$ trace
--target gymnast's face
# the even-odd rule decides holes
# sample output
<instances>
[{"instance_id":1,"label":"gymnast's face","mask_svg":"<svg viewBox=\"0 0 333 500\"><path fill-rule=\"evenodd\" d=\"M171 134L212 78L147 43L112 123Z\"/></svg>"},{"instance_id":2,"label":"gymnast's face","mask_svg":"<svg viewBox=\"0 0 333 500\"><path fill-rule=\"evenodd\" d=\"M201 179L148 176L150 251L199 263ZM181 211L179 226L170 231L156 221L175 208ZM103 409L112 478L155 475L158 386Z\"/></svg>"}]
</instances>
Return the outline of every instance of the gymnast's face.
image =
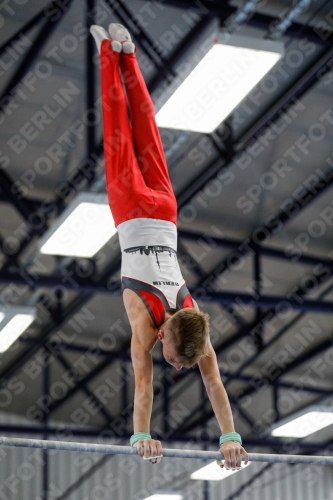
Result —
<instances>
[{"instance_id":1,"label":"gymnast's face","mask_svg":"<svg viewBox=\"0 0 333 500\"><path fill-rule=\"evenodd\" d=\"M177 371L181 370L182 366L178 359L178 356L173 345L171 338L171 334L168 330L166 326L163 326L158 332L158 338L162 343L163 355L166 361L174 367Z\"/></svg>"}]
</instances>

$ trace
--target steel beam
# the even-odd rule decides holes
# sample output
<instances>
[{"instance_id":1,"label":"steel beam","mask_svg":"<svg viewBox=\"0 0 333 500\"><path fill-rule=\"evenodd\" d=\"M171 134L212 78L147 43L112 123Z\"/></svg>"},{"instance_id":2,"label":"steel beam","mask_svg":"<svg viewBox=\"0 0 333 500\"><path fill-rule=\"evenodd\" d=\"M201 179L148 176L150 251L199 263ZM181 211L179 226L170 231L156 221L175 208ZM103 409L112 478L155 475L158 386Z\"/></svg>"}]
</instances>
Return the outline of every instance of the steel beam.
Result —
<instances>
[{"instance_id":1,"label":"steel beam","mask_svg":"<svg viewBox=\"0 0 333 500\"><path fill-rule=\"evenodd\" d=\"M271 295L267 296L259 296L237 292L215 292L211 291L195 298L201 302L205 302L223 304L233 304L244 307L263 307L271 309L277 308L279 313L289 309L311 312L321 312L327 314L333 314L333 303L328 301L308 300L304 300L300 301L293 298L286 298L286 296L275 296ZM31 289L46 288L54 288L56 287L86 294L97 293L115 295L120 295L121 286L120 281L117 287L110 289L107 284L101 283L85 282L81 280L78 282L73 280L69 281L57 277L25 273L0 272L0 283L5 284L28 285ZM190 289L190 291L195 297L195 289Z\"/></svg>"},{"instance_id":2,"label":"steel beam","mask_svg":"<svg viewBox=\"0 0 333 500\"><path fill-rule=\"evenodd\" d=\"M210 16L224 19L237 13L238 8L233 6L207 0L200 0L200 2L193 2L193 0L156 0L164 5L168 5L188 10L188 8L199 14L211 15ZM297 39L302 38L307 39L320 45L333 46L333 29L331 35L322 37L319 29L316 30L312 27L307 26L297 22L293 22L291 26L284 32L284 35ZM270 26L279 21L279 19L269 15L256 12L244 22L244 24L267 31Z\"/></svg>"},{"instance_id":3,"label":"steel beam","mask_svg":"<svg viewBox=\"0 0 333 500\"><path fill-rule=\"evenodd\" d=\"M254 288L254 292L255 296L260 296L262 291L261 288L261 263L260 254L256 251L253 256L253 272ZM258 352L260 352L262 348L263 344L263 325L259 325L261 326L252 333L253 340ZM256 311L255 321L259 322L262 312L261 308L257 306Z\"/></svg>"},{"instance_id":4,"label":"steel beam","mask_svg":"<svg viewBox=\"0 0 333 500\"><path fill-rule=\"evenodd\" d=\"M264 352L275 344L288 330L299 322L302 317L306 314L306 312L302 312L286 324L265 343L262 348L260 355ZM258 360L259 355L257 354L251 356L245 361L241 365L234 373L230 375L224 383L225 387L235 378L241 375L242 371L252 364L253 362ZM319 296L320 300L333 290L333 284Z\"/></svg>"},{"instance_id":5,"label":"steel beam","mask_svg":"<svg viewBox=\"0 0 333 500\"><path fill-rule=\"evenodd\" d=\"M193 41L197 39L207 28L212 21L209 16L203 16L198 22L190 31L179 43L176 48L171 54L168 60L171 67L177 64L183 57L186 52L191 46ZM148 83L148 87L151 94L156 90L158 86L163 80L163 74L157 72ZM166 159L169 160L169 158Z\"/></svg>"},{"instance_id":6,"label":"steel beam","mask_svg":"<svg viewBox=\"0 0 333 500\"><path fill-rule=\"evenodd\" d=\"M102 414L107 422L112 421L114 417L110 413L99 399L94 393L94 392L90 390L86 384L82 384L81 387L82 391L92 400L98 409L98 412ZM64 367L66 371L71 377L75 383L79 383L80 379L77 375L74 370L63 355L58 352L55 359Z\"/></svg>"},{"instance_id":7,"label":"steel beam","mask_svg":"<svg viewBox=\"0 0 333 500\"><path fill-rule=\"evenodd\" d=\"M273 382L263 377L235 373L221 369L220 372L222 379L233 379L246 382L252 382L255 380L259 384L268 384L278 388L295 390L296 391L303 391L325 396L325 395L329 396L332 392L331 390L323 387L315 387L305 384L300 384L292 382L276 380ZM110 361L123 360L122 366L127 367L126 363L132 363L131 355L123 350L119 351L112 351L104 350L94 346L89 346L72 343L67 344L67 343L55 341L50 348L50 352L52 353L52 346L55 352L62 351L68 351L93 354L95 356L108 357ZM29 343L33 344L38 342L38 338L22 338L18 339L23 343ZM165 366L165 362L164 359L153 359L153 364L159 366ZM45 344L46 349L49 344Z\"/></svg>"},{"instance_id":8,"label":"steel beam","mask_svg":"<svg viewBox=\"0 0 333 500\"><path fill-rule=\"evenodd\" d=\"M88 36L86 42L86 80L87 84L86 91L86 111L94 110L95 106L95 65L93 64L94 48L94 41L92 36ZM87 125L87 139L86 143L87 147L86 156L89 159L95 150L96 130L95 120L94 123ZM95 0L87 0L87 12L94 13ZM94 25L94 20L89 16L87 14L86 19L86 27L88 30L93 23Z\"/></svg>"},{"instance_id":9,"label":"steel beam","mask_svg":"<svg viewBox=\"0 0 333 500\"><path fill-rule=\"evenodd\" d=\"M29 21L16 32L0 46L0 57L6 49L11 45L18 41L21 35L25 34L37 24L41 20L47 18L46 13L58 6L56 1L54 2L52 1L44 7Z\"/></svg>"},{"instance_id":10,"label":"steel beam","mask_svg":"<svg viewBox=\"0 0 333 500\"><path fill-rule=\"evenodd\" d=\"M320 343L312 349L307 351L305 353L289 363L284 369L280 369L280 373L271 381L274 383L291 371L318 355L333 347L333 343L331 339L327 339ZM251 395L256 390L252 387L249 387L243 391L240 397L242 398Z\"/></svg>"},{"instance_id":11,"label":"steel beam","mask_svg":"<svg viewBox=\"0 0 333 500\"><path fill-rule=\"evenodd\" d=\"M302 264L311 266L315 266L319 264L333 271L333 260L309 254L293 255L280 249L269 246L257 245L254 248L255 252L273 259L283 260L287 262L291 262L293 264ZM244 244L244 240L224 237L219 237L206 233L202 233L180 229L178 231L178 235L181 240L185 240L192 241L199 244L201 243L210 244L213 248L216 246L223 248L228 248L235 250Z\"/></svg>"},{"instance_id":12,"label":"steel beam","mask_svg":"<svg viewBox=\"0 0 333 500\"><path fill-rule=\"evenodd\" d=\"M120 20L132 33L133 38L157 69L166 79L176 76L173 69L168 60L163 57L162 53L154 41L143 28L122 0L105 0L106 4L110 7L113 12Z\"/></svg>"},{"instance_id":13,"label":"steel beam","mask_svg":"<svg viewBox=\"0 0 333 500\"><path fill-rule=\"evenodd\" d=\"M68 319L72 315L79 311L85 301L89 300L93 296L88 294L83 295L85 296L79 295L73 300L70 303L64 310L62 315L54 318L54 321L45 326L39 337L39 342L34 345L30 346L12 362L10 366L4 369L0 374L0 388L6 384L8 378L12 376L19 369L36 353L52 334L55 330L60 328ZM117 260L105 269L105 276L110 276L119 268L119 261ZM105 277L103 275L101 279Z\"/></svg>"},{"instance_id":14,"label":"steel beam","mask_svg":"<svg viewBox=\"0 0 333 500\"><path fill-rule=\"evenodd\" d=\"M9 95L11 96L15 95L17 86L21 80L26 74L48 39L59 22L67 12L73 0L62 0L62 8L56 20L52 20L52 16L48 17L45 16L47 20L37 35L32 45L25 55L18 68L6 86L0 97L0 102L3 102L3 110L7 105L3 99Z\"/></svg>"},{"instance_id":15,"label":"steel beam","mask_svg":"<svg viewBox=\"0 0 333 500\"><path fill-rule=\"evenodd\" d=\"M300 303L297 299L287 298L284 296L256 296L248 294L228 292L207 292L207 294L199 297L196 299L202 302L207 302L225 304L236 304L242 307L263 307L271 309L277 308L279 312L284 312L288 310L300 310L310 312L320 312L328 314L333 314L333 303L324 301L310 300L304 300ZM194 290L190 291L194 294Z\"/></svg>"},{"instance_id":16,"label":"steel beam","mask_svg":"<svg viewBox=\"0 0 333 500\"><path fill-rule=\"evenodd\" d=\"M2 194L4 194L6 199L15 207L22 217L27 223L29 226L29 222L33 222L34 211L35 207L34 206L29 199L25 199L24 197L14 194L17 190L14 191L13 187L15 183L6 171L0 168L0 179ZM34 229L30 229L34 235L39 235L41 230Z\"/></svg>"}]
</instances>

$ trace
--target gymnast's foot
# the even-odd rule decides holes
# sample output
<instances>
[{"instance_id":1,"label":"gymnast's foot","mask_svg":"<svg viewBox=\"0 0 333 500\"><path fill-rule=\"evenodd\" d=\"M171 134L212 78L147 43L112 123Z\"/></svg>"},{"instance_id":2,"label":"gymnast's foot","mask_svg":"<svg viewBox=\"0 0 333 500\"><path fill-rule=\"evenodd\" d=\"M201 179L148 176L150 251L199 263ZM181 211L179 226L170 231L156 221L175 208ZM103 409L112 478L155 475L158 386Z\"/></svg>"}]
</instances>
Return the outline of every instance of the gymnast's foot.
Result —
<instances>
[{"instance_id":1,"label":"gymnast's foot","mask_svg":"<svg viewBox=\"0 0 333 500\"><path fill-rule=\"evenodd\" d=\"M105 29L101 27L96 25L92 25L90 28L90 32L94 38L99 52L100 53L101 46L102 42L106 39L110 41L111 45L111 48L116 52L121 52L122 50L122 45L119 41L115 40L111 41L109 35Z\"/></svg>"},{"instance_id":2,"label":"gymnast's foot","mask_svg":"<svg viewBox=\"0 0 333 500\"><path fill-rule=\"evenodd\" d=\"M130 54L134 53L135 49L135 46L131 39L131 37L128 31L123 25L115 23L113 23L109 25L109 33L112 40L119 42L122 44L122 51L126 54Z\"/></svg>"}]
</instances>

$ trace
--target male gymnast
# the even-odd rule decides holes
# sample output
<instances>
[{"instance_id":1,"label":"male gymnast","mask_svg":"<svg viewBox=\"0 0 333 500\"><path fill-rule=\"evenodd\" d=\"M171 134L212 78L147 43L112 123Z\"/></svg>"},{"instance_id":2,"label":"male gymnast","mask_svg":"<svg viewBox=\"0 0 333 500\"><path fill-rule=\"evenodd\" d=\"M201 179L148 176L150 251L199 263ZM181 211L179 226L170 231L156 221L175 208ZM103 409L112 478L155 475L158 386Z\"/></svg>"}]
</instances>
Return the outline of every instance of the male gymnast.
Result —
<instances>
[{"instance_id":1,"label":"male gymnast","mask_svg":"<svg viewBox=\"0 0 333 500\"><path fill-rule=\"evenodd\" d=\"M226 468L239 469L241 465L242 455L248 462L248 456L242 445L241 437L235 430L229 400L221 380L217 359L209 337L208 315L202 313L190 294L182 277L177 258L177 204L170 181L162 144L155 120L154 107L136 59L136 48L127 30L120 24L110 24L109 33L101 27L94 25L90 30L96 42L100 54L106 179L109 204L118 231L122 255L121 273L124 305L132 328L131 353L135 379L134 411L133 415L134 433L130 441L140 456L154 463L158 462L163 453L161 442L152 438L149 432L153 398L153 372L152 351L157 341L161 341L164 359L177 370L193 367L198 364L205 387L222 433L220 440L220 451L224 454Z\"/></svg>"}]
</instances>

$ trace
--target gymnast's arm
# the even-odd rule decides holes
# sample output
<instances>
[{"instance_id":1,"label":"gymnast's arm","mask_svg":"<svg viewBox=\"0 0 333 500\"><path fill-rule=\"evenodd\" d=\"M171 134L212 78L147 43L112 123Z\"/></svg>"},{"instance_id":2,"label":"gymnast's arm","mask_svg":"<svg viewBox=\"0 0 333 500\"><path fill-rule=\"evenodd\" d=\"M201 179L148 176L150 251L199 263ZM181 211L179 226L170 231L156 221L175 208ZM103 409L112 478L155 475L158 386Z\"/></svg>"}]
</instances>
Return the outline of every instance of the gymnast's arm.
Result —
<instances>
[{"instance_id":1,"label":"gymnast's arm","mask_svg":"<svg viewBox=\"0 0 333 500\"><path fill-rule=\"evenodd\" d=\"M227 394L222 382L217 361L216 354L210 342L209 343L209 354L201 359L198 364L206 390L222 433L235 432L231 408ZM232 441L227 441L219 447L225 458L225 466L228 468L241 467L242 454L245 458L245 462L248 463L248 455L244 448L239 443Z\"/></svg>"},{"instance_id":2,"label":"gymnast's arm","mask_svg":"<svg viewBox=\"0 0 333 500\"><path fill-rule=\"evenodd\" d=\"M133 330L132 335L131 348L131 352L135 381L134 408L133 414L134 426L134 433L143 432L150 434L150 423L153 400L153 363L150 345L146 342L142 343L140 340L140 333L141 329L137 325ZM153 457L162 455L162 447L161 442L153 439L145 439L137 442L135 445L141 457ZM146 333L146 339L148 336L146 331Z\"/></svg>"}]
</instances>

